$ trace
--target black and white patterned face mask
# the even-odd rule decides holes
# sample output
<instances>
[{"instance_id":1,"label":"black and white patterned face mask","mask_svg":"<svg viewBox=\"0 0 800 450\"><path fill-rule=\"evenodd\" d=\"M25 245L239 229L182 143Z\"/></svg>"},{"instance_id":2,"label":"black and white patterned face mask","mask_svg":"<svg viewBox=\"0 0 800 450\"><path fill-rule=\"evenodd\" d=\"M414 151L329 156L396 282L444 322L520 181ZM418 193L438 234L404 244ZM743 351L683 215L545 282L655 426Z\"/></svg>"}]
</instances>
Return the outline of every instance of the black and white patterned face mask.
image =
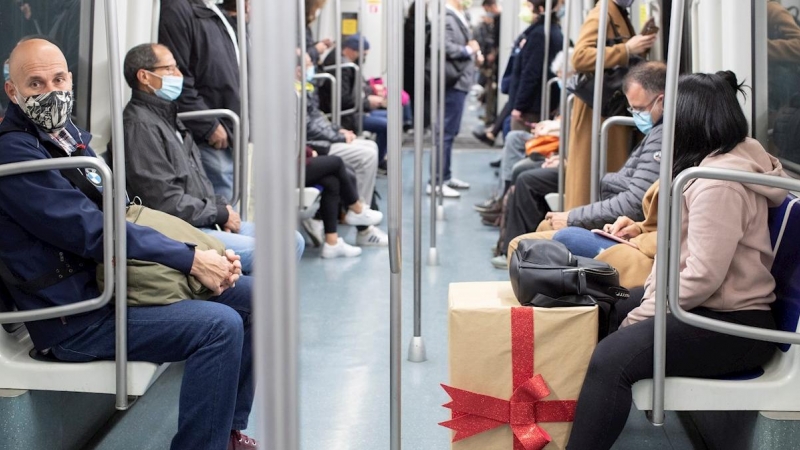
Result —
<instances>
[{"instance_id":1,"label":"black and white patterned face mask","mask_svg":"<svg viewBox=\"0 0 800 450\"><path fill-rule=\"evenodd\" d=\"M19 106L23 111L33 122L47 133L51 133L64 127L71 114L73 105L73 95L71 91L52 91L46 93L22 98L18 97Z\"/></svg>"}]
</instances>

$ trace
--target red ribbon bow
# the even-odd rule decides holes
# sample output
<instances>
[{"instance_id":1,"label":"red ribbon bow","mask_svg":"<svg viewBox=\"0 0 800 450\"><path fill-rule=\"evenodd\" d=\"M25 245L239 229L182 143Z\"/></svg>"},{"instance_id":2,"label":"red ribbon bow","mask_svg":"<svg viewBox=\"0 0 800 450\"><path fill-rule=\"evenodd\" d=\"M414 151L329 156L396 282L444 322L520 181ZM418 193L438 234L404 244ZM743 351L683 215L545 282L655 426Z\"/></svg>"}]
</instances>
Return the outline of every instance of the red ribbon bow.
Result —
<instances>
[{"instance_id":1,"label":"red ribbon bow","mask_svg":"<svg viewBox=\"0 0 800 450\"><path fill-rule=\"evenodd\" d=\"M456 442L509 423L514 435L514 450L541 450L552 440L550 436L538 423L549 422L572 422L577 401L542 401L551 394L544 378L533 373L533 308L519 307L512 309L512 355L514 391L509 401L444 385L442 386L453 400L443 406L452 409L453 419L439 424L457 432L451 441Z\"/></svg>"}]
</instances>

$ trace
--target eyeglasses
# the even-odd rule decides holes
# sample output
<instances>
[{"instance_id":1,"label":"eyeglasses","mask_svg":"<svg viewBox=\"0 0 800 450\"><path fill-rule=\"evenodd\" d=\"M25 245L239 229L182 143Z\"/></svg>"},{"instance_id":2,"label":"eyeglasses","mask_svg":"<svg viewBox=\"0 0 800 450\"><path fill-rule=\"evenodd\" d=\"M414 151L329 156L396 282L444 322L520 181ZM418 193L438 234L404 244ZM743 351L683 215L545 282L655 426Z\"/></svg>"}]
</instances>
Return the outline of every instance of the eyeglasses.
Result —
<instances>
[{"instance_id":1,"label":"eyeglasses","mask_svg":"<svg viewBox=\"0 0 800 450\"><path fill-rule=\"evenodd\" d=\"M635 109L631 107L626 108L628 112L632 114L645 112L651 109L652 105L658 100L659 96L656 96L652 101L647 104L644 108L640 109Z\"/></svg>"},{"instance_id":2,"label":"eyeglasses","mask_svg":"<svg viewBox=\"0 0 800 450\"><path fill-rule=\"evenodd\" d=\"M178 71L178 66L175 64L171 64L173 65L168 65L156 66L149 68L145 69L151 71L161 70L165 70L169 73L173 73L177 71Z\"/></svg>"}]
</instances>

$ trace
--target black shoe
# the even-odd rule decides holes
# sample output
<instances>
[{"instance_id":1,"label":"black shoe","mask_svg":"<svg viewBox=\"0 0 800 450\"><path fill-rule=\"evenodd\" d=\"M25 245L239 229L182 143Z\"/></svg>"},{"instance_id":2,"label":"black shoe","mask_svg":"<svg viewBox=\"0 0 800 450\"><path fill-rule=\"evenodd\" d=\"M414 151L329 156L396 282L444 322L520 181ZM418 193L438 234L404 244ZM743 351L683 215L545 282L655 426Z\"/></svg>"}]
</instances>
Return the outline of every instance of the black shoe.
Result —
<instances>
[{"instance_id":1,"label":"black shoe","mask_svg":"<svg viewBox=\"0 0 800 450\"><path fill-rule=\"evenodd\" d=\"M483 143L490 147L494 147L495 142L491 139L484 133L480 133L476 131L472 131L472 135L477 139Z\"/></svg>"},{"instance_id":2,"label":"black shoe","mask_svg":"<svg viewBox=\"0 0 800 450\"><path fill-rule=\"evenodd\" d=\"M493 218L488 218L486 217L482 218L481 223L486 226L495 227L499 227L500 225L500 215L498 214L496 218L492 219Z\"/></svg>"},{"instance_id":3,"label":"black shoe","mask_svg":"<svg viewBox=\"0 0 800 450\"><path fill-rule=\"evenodd\" d=\"M495 168L499 168L501 165L501 159L497 159L489 163L490 167Z\"/></svg>"}]
</instances>

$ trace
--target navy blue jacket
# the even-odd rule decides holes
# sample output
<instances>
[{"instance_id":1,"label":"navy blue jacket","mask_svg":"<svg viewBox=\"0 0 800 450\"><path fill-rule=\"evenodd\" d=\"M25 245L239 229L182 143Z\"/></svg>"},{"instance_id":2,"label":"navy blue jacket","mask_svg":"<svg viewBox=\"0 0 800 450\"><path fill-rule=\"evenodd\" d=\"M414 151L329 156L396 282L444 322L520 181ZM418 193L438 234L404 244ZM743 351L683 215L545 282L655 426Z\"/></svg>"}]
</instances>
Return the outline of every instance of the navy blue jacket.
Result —
<instances>
[{"instance_id":1,"label":"navy blue jacket","mask_svg":"<svg viewBox=\"0 0 800 450\"><path fill-rule=\"evenodd\" d=\"M516 89L514 89L513 108L524 113L539 113L541 106L541 91L542 71L544 59L545 23L545 16L540 16L537 21L526 30L526 43L515 59L514 70L514 75L516 82ZM551 63L563 46L563 36L559 25L554 20L551 26L548 66L548 78L555 76L549 69ZM551 98L558 98L557 90L554 86Z\"/></svg>"},{"instance_id":2,"label":"navy blue jacket","mask_svg":"<svg viewBox=\"0 0 800 450\"><path fill-rule=\"evenodd\" d=\"M62 258L69 262L71 267L76 268L76 274L33 295L11 287L10 292L18 309L24 310L69 304L99 296L99 292L95 277L97 262L103 259L103 212L57 170L0 177L0 258L17 277L25 281L35 279L60 267ZM36 127L15 104L10 103L0 127L0 164L50 159L50 154L45 147L54 147L62 151L51 137ZM152 229L127 223L127 246L128 258L156 262L189 274L194 257L194 249L189 245L169 239ZM49 348L80 332L92 324L114 314L111 304L98 310L64 318L25 323L36 347L41 350ZM76 141L86 145L92 137L69 122L67 129ZM86 154L95 156L94 152L87 147Z\"/></svg>"}]
</instances>

